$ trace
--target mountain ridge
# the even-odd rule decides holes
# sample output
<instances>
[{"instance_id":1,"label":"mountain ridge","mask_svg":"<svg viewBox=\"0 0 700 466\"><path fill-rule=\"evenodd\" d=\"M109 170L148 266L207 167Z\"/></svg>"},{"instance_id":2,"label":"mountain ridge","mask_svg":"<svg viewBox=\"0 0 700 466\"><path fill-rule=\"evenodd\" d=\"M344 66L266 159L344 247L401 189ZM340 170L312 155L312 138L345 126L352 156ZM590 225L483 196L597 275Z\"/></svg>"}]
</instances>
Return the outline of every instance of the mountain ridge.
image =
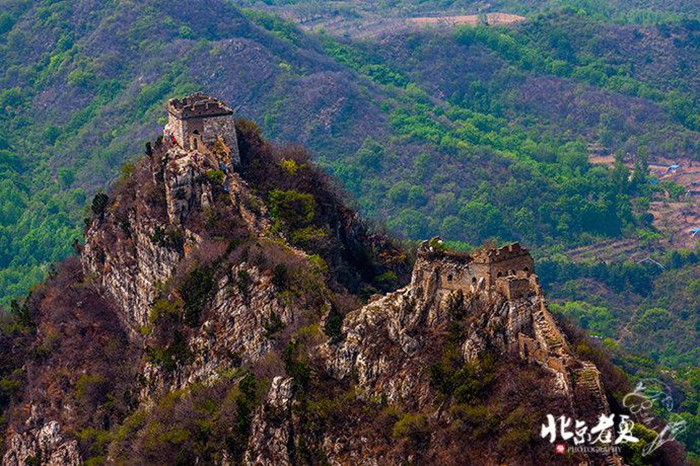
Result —
<instances>
[{"instance_id":1,"label":"mountain ridge","mask_svg":"<svg viewBox=\"0 0 700 466\"><path fill-rule=\"evenodd\" d=\"M553 453L548 442L536 442L543 406L557 414L569 413L592 421L609 408L599 377L617 391L627 383L603 364L603 373L574 354L546 308L529 253L516 245L455 255L436 238L421 244L408 286L395 290L407 273L407 253L386 237L370 232L333 192L332 185L298 147L277 148L263 141L254 123L238 120L235 139L225 135L195 149L184 149L169 129L154 142L145 158L127 170L112 192L95 196L81 259L71 258L23 305L25 320L9 334L31 348L19 366L6 368L19 383L6 415L10 426L2 464L79 464L83 461L168 464L181 462L279 464L367 461L399 463L407 459L446 462L465 439L472 439L472 461L494 450L500 462L546 461ZM237 141L241 164L236 166L223 139ZM362 305L360 296L383 291L390 293ZM665 447L663 455L682 455L675 442ZM614 453L609 457L589 460L621 464ZM586 456L574 455L566 460L574 464ZM506 435L498 432L502 421L508 428Z\"/></svg>"},{"instance_id":2,"label":"mountain ridge","mask_svg":"<svg viewBox=\"0 0 700 466\"><path fill-rule=\"evenodd\" d=\"M308 146L322 169L342 181L356 210L412 241L440 235L452 246L468 250L492 238L500 244L518 240L532 249L545 290L558 319L568 316L596 337L634 379L654 377L673 387L675 404L690 426L696 426L700 390L698 364L699 255L691 232L697 204L677 177L663 174L669 166L692 167L697 150L698 23L690 17L653 11L611 12L609 3L567 1L543 13L528 12L526 21L509 28L486 27L428 30L365 41L304 29L254 8L239 12L234 5L205 1L209 15L184 2L37 2L10 0L0 10L0 59L6 66L0 76L0 320L26 314L22 302L26 292L56 270L54 265L72 253L74 240L80 240L83 217L92 217L90 201L99 188L133 169L131 163L165 122L162 101L201 89L231 101L239 114L257 120L268 139ZM700 452L696 428L681 434L690 452ZM461 6L423 2L414 12ZM362 290L368 280L358 280L360 300L373 295L376 284ZM675 3L669 9L693 9L690 3ZM402 1L397 7L410 9L417 4ZM352 271L343 283L357 280ZM389 273L382 281L397 283Z\"/></svg>"}]
</instances>

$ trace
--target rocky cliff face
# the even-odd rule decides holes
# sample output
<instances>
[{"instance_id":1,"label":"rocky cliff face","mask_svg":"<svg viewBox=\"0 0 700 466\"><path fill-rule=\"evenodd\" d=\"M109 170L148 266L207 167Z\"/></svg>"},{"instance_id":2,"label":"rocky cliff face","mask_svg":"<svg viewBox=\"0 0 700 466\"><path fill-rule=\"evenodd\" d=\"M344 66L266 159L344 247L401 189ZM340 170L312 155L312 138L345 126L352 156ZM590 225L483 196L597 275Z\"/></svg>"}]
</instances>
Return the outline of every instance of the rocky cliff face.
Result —
<instances>
[{"instance_id":1,"label":"rocky cliff face","mask_svg":"<svg viewBox=\"0 0 700 466\"><path fill-rule=\"evenodd\" d=\"M578 418L594 422L601 413L609 414L610 410L600 380L600 374L593 364L577 360L569 350L565 339L548 310L536 275L523 273L498 278L494 287L485 289L478 286L454 290L441 287L441 276L454 269L446 263L465 258L434 249L431 243L440 248L440 243L433 240L420 246L410 285L376 300L364 307L347 315L343 325L343 342L327 352L327 370L334 377L341 380L352 375L365 398L382 397L390 403L402 403L417 411L428 410L436 416L450 416L435 410L436 393L430 389L430 356L439 334L457 321L462 325L458 349L464 362L475 362L488 353L500 359L511 355L526 363L542 368L542 384L550 392L572 407ZM615 455L597 459L612 464L622 464ZM587 382L584 386L580 384L584 370Z\"/></svg>"},{"instance_id":2,"label":"rocky cliff face","mask_svg":"<svg viewBox=\"0 0 700 466\"><path fill-rule=\"evenodd\" d=\"M122 378L107 369L114 356L101 353L90 362L66 349L64 328L39 322L34 348L42 346L54 334L54 352L26 363L30 371L43 372L63 407L42 412L35 391L43 387L30 379L11 412L3 464L79 464L85 460L139 464L183 462L245 464L469 462L489 452L494 463L524 463L542 458L544 447L536 442L539 409L589 416L596 410L609 411L596 366L575 358L550 314L525 250L486 251L487 260L446 252L438 240L422 243L409 285L381 296L376 294L362 307L344 282L377 292L365 278L372 266L374 277L387 277L399 251L380 240L350 261L337 251L358 251L368 236L355 214L303 190L318 184L304 179L304 165L282 155L256 167L279 175L281 189L251 188L240 173L220 169L215 156L162 145L117 185L88 227L80 264L68 285L62 271L32 303L37 320L52 309L62 286L73 290L64 305L82 306L88 296L96 305L75 318L89 326L95 308L114 326L103 334L124 341ZM528 448L517 447L484 418L518 426ZM101 343L74 331L74 344L92 348ZM242 164L251 159L251 141L241 140ZM464 440L471 440L474 451L456 456ZM507 256L510 263L498 277L498 260ZM71 360L72 372L49 371ZM308 223L322 209L335 212ZM476 276L486 265L493 276ZM591 412L575 413L577 406L591 407ZM288 212L299 210L301 221Z\"/></svg>"},{"instance_id":3,"label":"rocky cliff face","mask_svg":"<svg viewBox=\"0 0 700 466\"><path fill-rule=\"evenodd\" d=\"M14 465L20 465L29 464L33 459L41 458L42 463L53 466L74 465L82 463L76 440L67 440L60 434L60 425L52 420L41 428L32 430L20 435L15 435L10 438L10 444L7 453L3 459L3 464Z\"/></svg>"}]
</instances>

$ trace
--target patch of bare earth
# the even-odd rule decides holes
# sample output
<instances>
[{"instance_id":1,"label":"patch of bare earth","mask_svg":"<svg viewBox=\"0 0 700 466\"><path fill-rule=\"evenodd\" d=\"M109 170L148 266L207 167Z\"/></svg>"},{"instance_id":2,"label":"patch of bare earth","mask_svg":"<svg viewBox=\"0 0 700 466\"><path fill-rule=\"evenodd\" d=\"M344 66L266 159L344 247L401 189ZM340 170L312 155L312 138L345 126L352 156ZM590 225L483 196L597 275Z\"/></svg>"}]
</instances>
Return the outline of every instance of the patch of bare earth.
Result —
<instances>
[{"instance_id":1,"label":"patch of bare earth","mask_svg":"<svg viewBox=\"0 0 700 466\"><path fill-rule=\"evenodd\" d=\"M360 39L368 39L391 35L424 27L450 28L461 25L476 26L480 24L497 25L508 25L520 23L527 18L513 14L498 12L479 15L464 15L426 16L407 18L399 13L380 15L371 9L367 9L353 5L353 15L344 14L337 10L330 9L325 13L303 14L298 11L288 11L282 16L295 22L304 30L317 31L322 31L327 34L337 36L349 36ZM343 4L346 8L349 4Z\"/></svg>"},{"instance_id":2,"label":"patch of bare earth","mask_svg":"<svg viewBox=\"0 0 700 466\"><path fill-rule=\"evenodd\" d=\"M416 24L421 26L428 25L441 25L446 26L469 25L475 26L479 24L483 21L487 24L492 25L505 25L512 24L524 21L525 17L517 15L505 13L489 13L485 15L469 15L453 16L431 17L420 17L407 19L408 23Z\"/></svg>"}]
</instances>

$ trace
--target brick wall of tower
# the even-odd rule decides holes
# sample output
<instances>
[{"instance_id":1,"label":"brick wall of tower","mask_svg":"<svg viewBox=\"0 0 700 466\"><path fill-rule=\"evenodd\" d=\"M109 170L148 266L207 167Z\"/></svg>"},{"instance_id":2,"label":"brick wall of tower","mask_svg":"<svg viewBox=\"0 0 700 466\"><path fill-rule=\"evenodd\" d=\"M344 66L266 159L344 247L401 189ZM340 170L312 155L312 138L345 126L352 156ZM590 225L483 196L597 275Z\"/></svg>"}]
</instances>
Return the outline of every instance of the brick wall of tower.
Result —
<instances>
[{"instance_id":1,"label":"brick wall of tower","mask_svg":"<svg viewBox=\"0 0 700 466\"><path fill-rule=\"evenodd\" d=\"M210 117L181 119L169 112L169 117L168 122L164 129L164 134L167 138L171 132L175 137L178 143L186 150L198 150L205 153L212 147L218 136L221 136L224 142L231 152L231 161L234 167L240 165L240 156L238 148L234 116L228 115ZM202 146L203 142L207 146Z\"/></svg>"},{"instance_id":2,"label":"brick wall of tower","mask_svg":"<svg viewBox=\"0 0 700 466\"><path fill-rule=\"evenodd\" d=\"M516 275L520 272L524 272L527 274L532 273L534 269L534 262L532 258L529 254L525 254L517 256L509 257L490 264L490 272L492 280L494 280L500 276Z\"/></svg>"},{"instance_id":3,"label":"brick wall of tower","mask_svg":"<svg viewBox=\"0 0 700 466\"><path fill-rule=\"evenodd\" d=\"M446 253L430 249L429 242L424 242L419 249L418 258L414 267L412 282L414 286L425 286L425 282L429 277L434 277L438 288L449 292L459 290L465 291L492 290L500 277L516 277L525 281L515 283L506 287L513 296L520 296L526 292L528 280L534 273L534 262L528 251L516 243L499 249L488 249L477 251L474 255L453 253Z\"/></svg>"},{"instance_id":4,"label":"brick wall of tower","mask_svg":"<svg viewBox=\"0 0 700 466\"><path fill-rule=\"evenodd\" d=\"M450 290L469 290L478 285L480 279L484 277L488 284L489 267L484 264L455 262L447 260L440 261L439 284L441 289Z\"/></svg>"},{"instance_id":5,"label":"brick wall of tower","mask_svg":"<svg viewBox=\"0 0 700 466\"><path fill-rule=\"evenodd\" d=\"M231 159L234 166L240 165L240 156L238 148L236 131L235 128L235 123L233 115L227 115L208 118L203 119L203 127L202 138L204 142L211 146L216 140L218 135L222 137L226 145L231 151Z\"/></svg>"},{"instance_id":6,"label":"brick wall of tower","mask_svg":"<svg viewBox=\"0 0 700 466\"><path fill-rule=\"evenodd\" d=\"M186 122L182 120L170 113L168 113L168 122L164 129L164 135L167 139L169 134L173 134L177 141L181 144L183 144L186 130Z\"/></svg>"}]
</instances>

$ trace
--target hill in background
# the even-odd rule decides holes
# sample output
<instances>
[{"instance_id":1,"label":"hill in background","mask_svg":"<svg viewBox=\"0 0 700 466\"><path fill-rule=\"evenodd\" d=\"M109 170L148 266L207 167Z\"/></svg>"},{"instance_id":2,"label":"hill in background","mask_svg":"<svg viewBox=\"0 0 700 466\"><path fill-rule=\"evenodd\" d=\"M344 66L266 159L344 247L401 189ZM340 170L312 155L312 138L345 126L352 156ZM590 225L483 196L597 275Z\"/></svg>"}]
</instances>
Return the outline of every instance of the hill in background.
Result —
<instances>
[{"instance_id":1,"label":"hill in background","mask_svg":"<svg viewBox=\"0 0 700 466\"><path fill-rule=\"evenodd\" d=\"M697 93L694 23L644 27L607 25L572 12L541 16L513 29L465 28L436 35L431 31L390 35L377 42L346 43L327 36L314 37L272 17L249 11L257 26L229 4L213 0L197 5L158 2L105 4L11 2L4 11L1 30L5 41L0 53L7 66L1 78L3 131L0 137L3 153L2 223L1 284L6 299L26 289L52 262L66 255L77 233L86 201L127 160L140 152L164 99L200 88L235 103L237 113L263 122L264 131L276 140L309 145L320 163L341 178L367 215L388 220L389 227L413 239L436 234L474 244L486 238L522 239L536 245L567 245L648 230L644 199L650 197L636 186L618 186L624 174L592 167L586 160L588 144L600 142L606 150L645 155L695 154L698 142L693 106ZM628 35L630 40L615 41L617 34ZM629 199L641 194L641 203Z\"/></svg>"}]
</instances>

